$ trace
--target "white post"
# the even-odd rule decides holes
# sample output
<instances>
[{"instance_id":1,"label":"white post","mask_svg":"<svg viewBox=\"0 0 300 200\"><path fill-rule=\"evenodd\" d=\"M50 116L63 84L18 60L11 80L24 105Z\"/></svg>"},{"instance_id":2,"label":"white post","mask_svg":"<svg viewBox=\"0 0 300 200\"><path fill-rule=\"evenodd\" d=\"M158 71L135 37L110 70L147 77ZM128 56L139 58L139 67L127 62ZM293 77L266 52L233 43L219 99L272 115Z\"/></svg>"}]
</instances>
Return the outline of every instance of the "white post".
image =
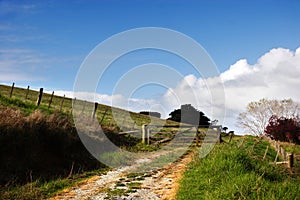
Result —
<instances>
[{"instance_id":1,"label":"white post","mask_svg":"<svg viewBox=\"0 0 300 200\"><path fill-rule=\"evenodd\" d=\"M143 124L142 127L142 143L145 143L145 138L147 125Z\"/></svg>"}]
</instances>

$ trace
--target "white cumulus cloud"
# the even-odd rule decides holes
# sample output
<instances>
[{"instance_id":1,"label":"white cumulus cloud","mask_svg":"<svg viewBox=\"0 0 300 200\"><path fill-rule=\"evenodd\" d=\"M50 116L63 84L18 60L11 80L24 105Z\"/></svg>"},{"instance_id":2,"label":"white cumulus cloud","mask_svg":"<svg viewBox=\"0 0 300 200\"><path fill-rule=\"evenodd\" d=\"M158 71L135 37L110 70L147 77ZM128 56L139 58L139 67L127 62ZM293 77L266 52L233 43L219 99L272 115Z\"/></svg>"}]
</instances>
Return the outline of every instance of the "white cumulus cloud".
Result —
<instances>
[{"instance_id":1,"label":"white cumulus cloud","mask_svg":"<svg viewBox=\"0 0 300 200\"><path fill-rule=\"evenodd\" d=\"M209 117L211 114L209 107L214 107L217 109L222 107L222 102L218 102L218 97L212 101L211 96L212 92L217 92L223 87L217 87L220 83L224 85L226 115L223 124L235 129L237 115L244 110L249 102L256 101L263 98L276 99L280 99L291 98L296 101L300 101L300 94L299 90L300 86L300 47L295 52L291 50L282 48L275 48L263 55L258 59L256 64L250 65L246 59L242 59L230 66L230 68L222 73L217 77L207 79L197 78L191 74L185 77L185 81L181 82L177 87L169 89L169 90L164 96L164 101L170 101L172 98L172 94L176 94L178 96L183 96L184 102L182 103L188 103L197 104L193 101L195 93L200 103L197 108L204 111ZM218 113L214 113L214 116L218 117ZM188 83L190 87L186 87Z\"/></svg>"}]
</instances>

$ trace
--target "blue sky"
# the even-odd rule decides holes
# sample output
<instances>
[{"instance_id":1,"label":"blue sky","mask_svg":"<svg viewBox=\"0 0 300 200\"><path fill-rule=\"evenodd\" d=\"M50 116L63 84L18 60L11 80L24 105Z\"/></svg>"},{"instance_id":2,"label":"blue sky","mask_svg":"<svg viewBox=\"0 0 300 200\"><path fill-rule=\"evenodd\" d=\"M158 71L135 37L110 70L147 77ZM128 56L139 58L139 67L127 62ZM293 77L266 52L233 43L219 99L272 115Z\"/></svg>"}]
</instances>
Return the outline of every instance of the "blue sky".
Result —
<instances>
[{"instance_id":1,"label":"blue sky","mask_svg":"<svg viewBox=\"0 0 300 200\"><path fill-rule=\"evenodd\" d=\"M172 29L187 35L203 46L215 62L221 73L230 72L230 67L242 59L246 59L246 64L253 68L258 64L261 57L276 48L280 48L295 52L300 45L300 1L291 0L223 1L219 0L207 1L174 1L168 0L146 1L137 0L119 1L115 0L85 1L81 0L69 1L26 1L0 0L0 82L10 84L14 82L20 86L44 87L49 90L71 91L78 70L85 57L102 41L117 33L138 27L162 27ZM99 94L111 95L112 85L119 77L133 66L144 63L153 62L165 63L171 65L185 76L199 78L199 75L188 66L189 64L169 54L151 50L147 52L138 52L128 55L126 59L121 59L110 69ZM152 92L149 97L140 91L135 93L134 98L150 98L162 94L167 90L157 87L149 88ZM282 97L294 97L286 94ZM239 67L241 73L245 68ZM228 113L231 114L231 108L228 108ZM157 95L152 91L157 90ZM250 98L246 100L257 100Z\"/></svg>"}]
</instances>

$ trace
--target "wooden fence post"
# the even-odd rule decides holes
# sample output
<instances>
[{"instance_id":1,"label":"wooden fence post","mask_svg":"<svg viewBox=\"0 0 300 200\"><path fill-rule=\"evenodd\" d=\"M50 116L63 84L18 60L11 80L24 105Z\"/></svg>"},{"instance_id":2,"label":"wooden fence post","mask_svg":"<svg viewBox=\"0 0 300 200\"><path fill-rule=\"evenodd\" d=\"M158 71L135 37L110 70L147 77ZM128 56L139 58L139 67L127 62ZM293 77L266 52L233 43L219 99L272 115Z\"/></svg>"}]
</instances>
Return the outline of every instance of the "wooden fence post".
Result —
<instances>
[{"instance_id":1,"label":"wooden fence post","mask_svg":"<svg viewBox=\"0 0 300 200\"><path fill-rule=\"evenodd\" d=\"M292 153L290 154L288 154L288 168L291 168L289 169L293 168L294 158L294 154Z\"/></svg>"},{"instance_id":2,"label":"wooden fence post","mask_svg":"<svg viewBox=\"0 0 300 200\"><path fill-rule=\"evenodd\" d=\"M40 104L42 99L43 92L43 88L40 88L38 97L37 102L37 103L38 108Z\"/></svg>"},{"instance_id":3,"label":"wooden fence post","mask_svg":"<svg viewBox=\"0 0 300 200\"><path fill-rule=\"evenodd\" d=\"M230 143L233 137L234 133L235 132L230 131L229 134L229 143Z\"/></svg>"},{"instance_id":4,"label":"wooden fence post","mask_svg":"<svg viewBox=\"0 0 300 200\"><path fill-rule=\"evenodd\" d=\"M76 100L76 96L73 100L72 108L73 107L75 107L77 99Z\"/></svg>"},{"instance_id":5,"label":"wooden fence post","mask_svg":"<svg viewBox=\"0 0 300 200\"><path fill-rule=\"evenodd\" d=\"M142 127L142 142L144 145L145 141L145 137L146 133L147 125L143 124Z\"/></svg>"},{"instance_id":6,"label":"wooden fence post","mask_svg":"<svg viewBox=\"0 0 300 200\"><path fill-rule=\"evenodd\" d=\"M26 92L25 100L29 99L28 98L29 90L30 86L28 85Z\"/></svg>"},{"instance_id":7,"label":"wooden fence post","mask_svg":"<svg viewBox=\"0 0 300 200\"><path fill-rule=\"evenodd\" d=\"M60 107L60 113L62 110L63 105L65 97L65 96L64 94Z\"/></svg>"},{"instance_id":8,"label":"wooden fence post","mask_svg":"<svg viewBox=\"0 0 300 200\"><path fill-rule=\"evenodd\" d=\"M263 159L264 161L266 159L267 151L268 153L269 146L267 146L267 147L264 154Z\"/></svg>"},{"instance_id":9,"label":"wooden fence post","mask_svg":"<svg viewBox=\"0 0 300 200\"><path fill-rule=\"evenodd\" d=\"M196 127L197 131L196 132L196 146L199 147L199 131L198 127Z\"/></svg>"},{"instance_id":10,"label":"wooden fence post","mask_svg":"<svg viewBox=\"0 0 300 200\"><path fill-rule=\"evenodd\" d=\"M14 82L13 82L10 93L10 96L8 97L12 98L14 88L15 84Z\"/></svg>"},{"instance_id":11,"label":"wooden fence post","mask_svg":"<svg viewBox=\"0 0 300 200\"><path fill-rule=\"evenodd\" d=\"M92 115L93 120L95 117L98 105L97 101L96 103L95 101L94 108Z\"/></svg>"},{"instance_id":12,"label":"wooden fence post","mask_svg":"<svg viewBox=\"0 0 300 200\"><path fill-rule=\"evenodd\" d=\"M51 104L53 99L54 93L54 91L53 91L49 101L48 109L50 109Z\"/></svg>"}]
</instances>

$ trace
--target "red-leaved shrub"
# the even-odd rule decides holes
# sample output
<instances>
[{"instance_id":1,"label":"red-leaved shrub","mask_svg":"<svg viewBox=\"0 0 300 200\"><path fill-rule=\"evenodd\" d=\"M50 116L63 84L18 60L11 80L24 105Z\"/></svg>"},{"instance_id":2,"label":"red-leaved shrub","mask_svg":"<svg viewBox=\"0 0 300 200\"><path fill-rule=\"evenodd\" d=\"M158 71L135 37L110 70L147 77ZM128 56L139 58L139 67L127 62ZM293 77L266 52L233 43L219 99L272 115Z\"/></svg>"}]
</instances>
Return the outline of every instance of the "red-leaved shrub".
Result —
<instances>
[{"instance_id":1,"label":"red-leaved shrub","mask_svg":"<svg viewBox=\"0 0 300 200\"><path fill-rule=\"evenodd\" d=\"M265 129L265 133L272 138L276 140L287 142L290 142L300 144L300 119L298 118L290 118L280 117L280 118L275 115L274 115L269 119L269 123Z\"/></svg>"}]
</instances>

